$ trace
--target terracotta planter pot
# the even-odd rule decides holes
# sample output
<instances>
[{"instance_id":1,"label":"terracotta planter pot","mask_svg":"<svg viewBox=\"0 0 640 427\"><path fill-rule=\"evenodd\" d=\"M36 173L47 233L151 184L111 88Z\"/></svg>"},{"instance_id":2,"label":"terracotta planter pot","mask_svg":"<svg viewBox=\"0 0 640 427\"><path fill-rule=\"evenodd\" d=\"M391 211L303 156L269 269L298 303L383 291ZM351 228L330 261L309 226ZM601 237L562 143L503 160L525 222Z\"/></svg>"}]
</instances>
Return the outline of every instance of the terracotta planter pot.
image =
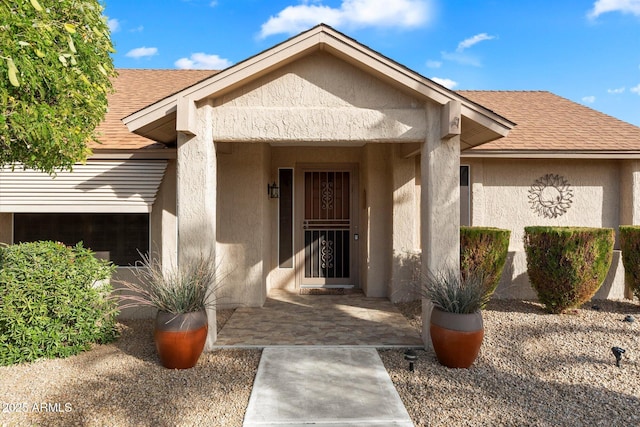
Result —
<instances>
[{"instance_id":1,"label":"terracotta planter pot","mask_svg":"<svg viewBox=\"0 0 640 427\"><path fill-rule=\"evenodd\" d=\"M461 314L445 312L438 308L434 307L431 317L430 324L430 330L431 338L436 355L440 363L451 368L467 368L471 366L477 357L483 340L484 333L483 322L481 312L466 314Z\"/></svg>"},{"instance_id":2,"label":"terracotta planter pot","mask_svg":"<svg viewBox=\"0 0 640 427\"><path fill-rule=\"evenodd\" d=\"M167 368L174 369L187 369L195 366L203 350L207 336L208 326L207 316L205 311L180 314L173 314L165 312L158 312L155 326L154 337L157 351L162 365Z\"/></svg>"}]
</instances>

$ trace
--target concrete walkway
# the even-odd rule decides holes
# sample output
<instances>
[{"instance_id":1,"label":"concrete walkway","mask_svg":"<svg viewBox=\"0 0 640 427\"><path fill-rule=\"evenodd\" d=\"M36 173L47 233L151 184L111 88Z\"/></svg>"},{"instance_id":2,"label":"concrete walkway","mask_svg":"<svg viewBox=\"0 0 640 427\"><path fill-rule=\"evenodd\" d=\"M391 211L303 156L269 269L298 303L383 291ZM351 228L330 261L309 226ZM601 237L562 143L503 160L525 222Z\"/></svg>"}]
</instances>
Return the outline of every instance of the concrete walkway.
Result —
<instances>
[{"instance_id":1,"label":"concrete walkway","mask_svg":"<svg viewBox=\"0 0 640 427\"><path fill-rule=\"evenodd\" d=\"M265 426L289 426L328 425L332 427L363 426L386 426L413 427L412 422L376 350L372 348L352 347L266 347L263 352L244 421L244 427Z\"/></svg>"}]
</instances>

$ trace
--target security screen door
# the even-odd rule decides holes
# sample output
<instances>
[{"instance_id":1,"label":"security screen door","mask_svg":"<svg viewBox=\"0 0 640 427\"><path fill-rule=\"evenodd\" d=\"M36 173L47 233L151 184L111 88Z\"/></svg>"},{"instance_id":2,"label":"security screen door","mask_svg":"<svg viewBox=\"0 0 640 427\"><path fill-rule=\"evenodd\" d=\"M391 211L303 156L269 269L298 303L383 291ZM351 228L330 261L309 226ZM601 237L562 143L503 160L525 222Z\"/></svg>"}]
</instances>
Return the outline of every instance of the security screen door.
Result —
<instances>
[{"instance_id":1,"label":"security screen door","mask_svg":"<svg viewBox=\"0 0 640 427\"><path fill-rule=\"evenodd\" d=\"M304 210L303 223L304 245L304 270L302 285L328 286L351 285L351 246L352 242L351 193L351 171L304 171Z\"/></svg>"}]
</instances>

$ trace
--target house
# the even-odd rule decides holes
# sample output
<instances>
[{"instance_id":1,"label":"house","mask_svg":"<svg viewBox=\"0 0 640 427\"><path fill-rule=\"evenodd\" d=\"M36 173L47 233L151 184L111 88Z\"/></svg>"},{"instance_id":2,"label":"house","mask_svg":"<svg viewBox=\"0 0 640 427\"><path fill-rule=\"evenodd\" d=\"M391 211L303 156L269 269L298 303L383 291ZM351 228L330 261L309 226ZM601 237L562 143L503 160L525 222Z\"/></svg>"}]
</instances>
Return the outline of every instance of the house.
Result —
<instances>
[{"instance_id":1,"label":"house","mask_svg":"<svg viewBox=\"0 0 640 427\"><path fill-rule=\"evenodd\" d=\"M175 264L195 251L215 250L225 281L226 304L263 305L269 289L280 288L296 291L316 287L359 287L367 296L397 298L418 259L426 270L437 271L458 262L460 223L511 228L510 256L498 296L530 295L522 246L523 226L541 224L615 227L640 222L640 129L547 92L453 92L327 26L320 25L223 71L157 70L120 70L106 119L100 127L102 138L89 162L53 179L37 172L0 172L0 243L34 239L81 240L121 266L117 274L126 278L140 251L156 253L164 263ZM617 297L623 294L622 267L617 256L604 296Z\"/></svg>"}]
</instances>

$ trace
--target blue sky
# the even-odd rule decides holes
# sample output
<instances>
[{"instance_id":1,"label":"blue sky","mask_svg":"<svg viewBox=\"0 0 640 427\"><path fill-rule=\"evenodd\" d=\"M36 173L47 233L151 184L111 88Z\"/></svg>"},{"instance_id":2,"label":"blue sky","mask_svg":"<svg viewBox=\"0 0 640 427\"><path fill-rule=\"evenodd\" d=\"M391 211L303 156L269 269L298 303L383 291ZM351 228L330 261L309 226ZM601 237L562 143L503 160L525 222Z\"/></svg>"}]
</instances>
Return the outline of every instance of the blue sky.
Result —
<instances>
[{"instance_id":1,"label":"blue sky","mask_svg":"<svg viewBox=\"0 0 640 427\"><path fill-rule=\"evenodd\" d=\"M454 90L547 90L640 127L640 0L492 0L476 1L454 0L111 0L103 0L117 52L113 57L118 68L201 68L222 69L241 61L321 22L329 25L388 57Z\"/></svg>"}]
</instances>

